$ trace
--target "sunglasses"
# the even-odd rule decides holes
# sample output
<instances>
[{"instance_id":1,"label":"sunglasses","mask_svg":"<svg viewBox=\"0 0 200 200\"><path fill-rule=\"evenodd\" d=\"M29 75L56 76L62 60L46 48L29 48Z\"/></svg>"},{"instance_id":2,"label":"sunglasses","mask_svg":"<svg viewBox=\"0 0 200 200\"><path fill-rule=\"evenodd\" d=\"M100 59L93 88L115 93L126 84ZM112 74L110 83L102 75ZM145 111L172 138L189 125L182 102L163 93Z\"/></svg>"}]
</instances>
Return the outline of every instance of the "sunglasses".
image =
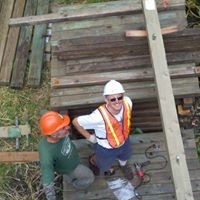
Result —
<instances>
[{"instance_id":1,"label":"sunglasses","mask_svg":"<svg viewBox=\"0 0 200 200\"><path fill-rule=\"evenodd\" d=\"M122 96L115 98L111 98L110 100L111 102L115 102L116 100L121 101L123 98L123 96Z\"/></svg>"}]
</instances>

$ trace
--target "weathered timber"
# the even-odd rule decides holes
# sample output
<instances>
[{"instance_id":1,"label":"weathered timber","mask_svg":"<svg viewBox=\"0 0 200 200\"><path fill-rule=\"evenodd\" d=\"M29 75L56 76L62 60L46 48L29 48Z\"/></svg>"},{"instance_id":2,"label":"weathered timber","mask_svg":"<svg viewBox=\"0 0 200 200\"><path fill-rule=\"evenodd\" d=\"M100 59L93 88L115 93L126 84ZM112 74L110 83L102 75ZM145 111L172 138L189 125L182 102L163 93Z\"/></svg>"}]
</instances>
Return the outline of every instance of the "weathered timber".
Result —
<instances>
[{"instance_id":1,"label":"weathered timber","mask_svg":"<svg viewBox=\"0 0 200 200\"><path fill-rule=\"evenodd\" d=\"M59 96L74 96L79 94L79 95L83 94L87 95L94 94L101 96L102 96L103 92L103 87L105 86L101 84L97 84L95 85L85 85L81 87L75 87L55 89L52 89L51 95L52 97ZM127 93L127 96L133 90L139 90L143 88L148 88L148 89L156 87L153 81L149 81L137 82L129 81L131 82L123 82L124 87ZM194 83L198 85L198 78L194 77L186 77L188 78L172 79L172 85L173 83L174 87L178 87L178 85L181 85L186 86L187 84L189 85ZM102 97L100 101L99 102L104 98ZM134 97L137 98L137 95Z\"/></svg>"},{"instance_id":2,"label":"weathered timber","mask_svg":"<svg viewBox=\"0 0 200 200\"><path fill-rule=\"evenodd\" d=\"M38 161L39 159L39 157L38 152L35 151L31 152L27 152L23 151L25 152L0 152L0 162L27 162Z\"/></svg>"},{"instance_id":3,"label":"weathered timber","mask_svg":"<svg viewBox=\"0 0 200 200\"><path fill-rule=\"evenodd\" d=\"M143 37L147 36L147 32L144 30L128 30L130 31L126 31L125 34L126 37ZM173 32L178 32L180 30L178 26L173 26L169 27L163 28L161 30L162 35L166 34L175 33Z\"/></svg>"},{"instance_id":4,"label":"weathered timber","mask_svg":"<svg viewBox=\"0 0 200 200\"><path fill-rule=\"evenodd\" d=\"M57 57L53 57L51 63L51 76L54 77L62 76L67 75L77 75L77 73L81 75L82 74L91 74L101 72L118 71L134 69L141 69L145 67L145 66L151 68L150 62L150 58L147 56L129 56L124 56L120 57L110 58L103 57L98 59L98 58L80 60L70 61L60 61L55 58ZM169 63L169 68L173 69L174 68L179 68L183 67L195 66L189 62L186 65L182 60L181 57L176 58L175 55L169 55L169 60L171 60L172 64ZM179 64L175 63L181 61L183 62ZM190 59L186 55L186 60ZM186 54L182 54L183 56ZM181 60L178 59L180 58Z\"/></svg>"},{"instance_id":5,"label":"weathered timber","mask_svg":"<svg viewBox=\"0 0 200 200\"><path fill-rule=\"evenodd\" d=\"M1 26L0 39L0 67L1 69L1 65L3 57L4 51L6 44L7 38L7 34L9 29L8 22L10 17L11 17L14 4L14 0L10 0L6 1L3 1L1 5L2 8L0 14L0 28Z\"/></svg>"},{"instance_id":6,"label":"weathered timber","mask_svg":"<svg viewBox=\"0 0 200 200\"><path fill-rule=\"evenodd\" d=\"M41 78L41 72L43 65L45 41L45 37L47 26L42 24L40 25L36 25L34 28L32 44L31 49L30 61L30 65L28 74L28 78L27 85L34 87L38 87L40 86ZM38 0L37 10L36 15L45 14L49 12L49 0Z\"/></svg>"},{"instance_id":7,"label":"weathered timber","mask_svg":"<svg viewBox=\"0 0 200 200\"><path fill-rule=\"evenodd\" d=\"M10 25L14 26L25 25L30 25L42 23L47 23L52 22L52 23L64 21L76 20L80 20L89 18L93 18L109 16L114 14L116 15L120 15L125 13L128 14L132 14L141 10L141 6L140 1L135 1L134 4L131 0L128 0L124 1L118 1L102 3L88 4L84 4L76 6L69 6L65 8L60 9L57 13L47 14L49 15L31 16L27 17L10 19L9 24ZM182 0L176 1L175 3L175 0L171 0L169 3L169 8L174 9L184 9L184 5ZM163 9L163 5L161 0L157 0L158 4L158 9L159 7L162 11Z\"/></svg>"},{"instance_id":8,"label":"weathered timber","mask_svg":"<svg viewBox=\"0 0 200 200\"><path fill-rule=\"evenodd\" d=\"M133 154L129 162L135 174L134 179L129 182L134 186L137 186L140 180L137 178L133 163L138 162L144 162L148 160L152 163L144 167L143 170L148 173L151 178L149 182L140 186L137 191L141 196L142 194L142 199L149 200L162 199L167 200L168 198L175 199L175 192L173 186L173 182L169 164L165 165L165 160L159 156L164 156L168 159L166 151L166 146L163 132L155 132L151 133L131 135L131 141L133 150ZM110 177L106 177L102 175L96 177L94 183L87 189L83 191L75 189L69 184L64 181L63 184L64 190L63 195L63 199L83 200L90 199L96 199L100 200L107 199L117 200L112 190L110 190L108 186L108 182L117 178L124 178L116 162L114 166L116 170L115 176ZM197 154L195 150L195 143L193 130L183 130L181 134L183 138L184 144L184 148L187 153L186 154L190 176L190 179L192 183L192 189L194 193L194 199L198 200L200 188L195 184L199 181L198 176L199 171L200 173L200 164L197 158ZM88 165L88 156L93 152L91 144L87 141L83 139L74 141L80 153L82 163ZM147 155L149 155L149 159L145 156L145 152L149 148ZM155 144L155 148L150 148L149 147Z\"/></svg>"},{"instance_id":9,"label":"weathered timber","mask_svg":"<svg viewBox=\"0 0 200 200\"><path fill-rule=\"evenodd\" d=\"M96 18L91 18L87 20L75 21L69 21L60 23L56 23L52 28L53 32L59 34L60 31L74 31L79 29L80 30L91 29L95 27L108 27L112 28L114 25L114 28L117 24L120 26L124 24L131 24L132 21L132 28L136 29L143 28L144 30L144 18L140 11L139 13L134 13L134 15L117 15L95 19ZM185 18L182 18L184 13L179 10L173 11L169 10L161 11L159 13L159 17L162 23L163 28L170 26L173 24L176 24L181 27L185 26L187 24ZM168 18L172 18L172 22L169 22ZM182 24L179 23L183 22L182 23Z\"/></svg>"},{"instance_id":10,"label":"weathered timber","mask_svg":"<svg viewBox=\"0 0 200 200\"><path fill-rule=\"evenodd\" d=\"M11 77L12 70L14 58L15 58L15 53L17 46L18 39L20 30L20 27L10 27L7 38L7 41L2 62L0 70L0 84L3 85L9 85ZM13 14L12 12L12 17L19 17L23 15L26 0L22 0L20 1L16 1L14 7Z\"/></svg>"},{"instance_id":11,"label":"weathered timber","mask_svg":"<svg viewBox=\"0 0 200 200\"><path fill-rule=\"evenodd\" d=\"M53 26L53 30L54 34L52 38L52 41L56 41L66 39L78 39L81 37L85 38L90 37L107 35L117 33L126 36L126 31L130 29L136 29L140 30L140 29L144 30L145 28L145 24L143 16L141 12L133 15L126 15L107 17L102 18L94 20L83 21L82 25L81 22L82 21L74 22L74 26L68 26L68 25L67 21L64 25L63 23L56 24ZM168 10L170 11L161 12L159 13L160 17L160 20L163 28L166 28L173 25L180 28L176 28L181 30L186 27L186 23L187 22L183 21L184 17L184 14L182 10L177 10L176 12L172 11ZM77 30L81 30L81 35L79 31L79 34ZM169 22L168 18L172 19ZM63 24L62 28L60 24Z\"/></svg>"},{"instance_id":12,"label":"weathered timber","mask_svg":"<svg viewBox=\"0 0 200 200\"><path fill-rule=\"evenodd\" d=\"M96 50L98 46L100 50L102 48L106 48L110 47L110 49L122 46L122 47L125 46L129 47L130 45L136 48L145 47L147 43L146 42L145 38L141 37L128 38L124 37L124 30L122 27L123 31L119 32L106 34L104 30L101 31L105 34L101 34L101 32L99 29L99 35L86 34L86 36L85 36L79 33L81 32L75 31L77 32L73 34L73 36L78 33L79 37L80 38L71 38L67 39L53 40L55 38L52 38L52 47L53 55L57 55L58 53L67 52L69 51L69 53L75 51L85 50L89 50L93 49ZM180 31L180 35L174 34L170 34L167 36L163 38L165 38L166 46L168 42L173 42L177 40L178 39L183 42L183 41L188 40L186 41L191 41L199 38L199 35L194 36L196 35L191 36L190 34L186 35L182 35ZM62 33L63 37L67 37L64 35L68 35L68 32ZM188 29L185 29L184 32L189 33ZM171 46L169 45L166 47L168 48ZM96 32L98 31L94 29L95 33ZM90 29L86 31L90 32ZM127 24L126 27L128 27ZM60 37L59 35L58 38Z\"/></svg>"},{"instance_id":13,"label":"weathered timber","mask_svg":"<svg viewBox=\"0 0 200 200\"><path fill-rule=\"evenodd\" d=\"M52 54L58 57L56 59L63 60L78 59L82 58L83 59L92 57L93 58L103 57L107 56L114 57L112 56L133 55L137 56L142 55L148 55L148 47L147 40L134 38L135 39L127 39L123 41L115 41L107 42L102 38L103 43L98 44L95 42L90 44L91 40L89 38L84 41L83 37L84 45L71 45L67 45L62 39L60 42L61 45L52 49ZM165 45L166 53L176 52L180 52L180 48L184 52L189 52L195 50L196 51L200 51L200 49L196 41L200 39L199 35L194 36L189 35L187 36L183 36L179 36L169 37L165 37L164 43ZM92 41L96 40L93 37ZM112 37L111 35L107 40ZM88 44L86 44L88 40ZM123 38L123 36L120 37Z\"/></svg>"},{"instance_id":14,"label":"weathered timber","mask_svg":"<svg viewBox=\"0 0 200 200\"><path fill-rule=\"evenodd\" d=\"M153 67L154 71L159 105L163 127L164 132L167 146L167 152L168 152L171 169L172 177L173 175L174 188L177 200L181 200L185 198L193 200L194 199L193 194L191 182L186 161L186 157L182 140L180 133L180 127L179 127L174 98L173 93L173 89L171 83L170 76L167 65L163 40L161 33L159 20L155 2L154 0L152 3L142 0L143 10L145 18L147 31L148 35L149 48Z\"/></svg>"},{"instance_id":15,"label":"weathered timber","mask_svg":"<svg viewBox=\"0 0 200 200\"><path fill-rule=\"evenodd\" d=\"M109 71L115 71L120 69L120 68L125 70L134 67L150 66L150 60L149 55L142 55L136 56L132 55L128 56L125 56L121 55L123 56L111 57L103 57L83 59L80 58L75 60L59 60L54 56L52 56L51 65L51 76L53 77L72 74L81 73ZM198 52L190 52L192 53L185 52L181 52L169 53L166 55L168 62L169 66L180 63L181 64L193 62L198 60L199 59L200 51Z\"/></svg>"},{"instance_id":16,"label":"weathered timber","mask_svg":"<svg viewBox=\"0 0 200 200\"><path fill-rule=\"evenodd\" d=\"M75 108L87 106L101 103L104 101L103 98L102 94L103 90L103 85L98 86L92 85L91 86L73 87L75 88L58 89L52 90L51 93L50 104L52 108L57 108L55 109L64 108L71 108L69 107ZM131 97L134 101L146 101L149 99L155 99L157 94L156 91L154 83L146 82L137 83L131 82L129 83L125 83L123 84L126 90L126 94ZM174 91L175 98L180 98L186 96L194 96L199 95L199 87L198 78L194 78L190 77L192 78L184 78L179 80L177 79L172 80L174 85L173 89Z\"/></svg>"},{"instance_id":17,"label":"weathered timber","mask_svg":"<svg viewBox=\"0 0 200 200\"><path fill-rule=\"evenodd\" d=\"M118 71L106 72L92 73L76 75L72 76L73 75L60 76L52 78L51 79L51 84L52 88L69 87L74 87L88 85L95 85L104 84L108 80L113 78L113 76L118 80L124 82L128 82L132 81L133 82L149 80L153 80L154 78L153 71L151 68L143 67L144 68L139 68L127 70L122 71L122 70ZM177 68L174 64L174 67L169 69L171 78L179 78L193 76L198 76L198 70L194 71L196 67L188 66L185 64L183 64L182 67L178 67L182 65L177 65Z\"/></svg>"},{"instance_id":18,"label":"weathered timber","mask_svg":"<svg viewBox=\"0 0 200 200\"><path fill-rule=\"evenodd\" d=\"M144 23L143 16L141 13L136 13L133 15L127 15L111 16L99 18L97 19L93 18L85 20L77 21L68 21L60 23L57 23L52 26L52 32L56 34L51 36L56 39L53 39L53 41L56 41L57 35L62 34L59 32L68 31L71 33L74 32L77 30L81 30L86 31L85 28L93 30L94 27L99 28L108 27L112 28L113 25L114 27L118 24L120 26L124 24L131 24L131 22L134 23L134 27L139 27L137 28L144 27ZM68 39L72 37L74 37L70 33L70 37L66 36L67 38ZM58 38L59 40L61 39L59 38Z\"/></svg>"},{"instance_id":19,"label":"weathered timber","mask_svg":"<svg viewBox=\"0 0 200 200\"><path fill-rule=\"evenodd\" d=\"M23 86L25 74L25 70L27 66L27 59L28 61L30 47L32 35L32 31L33 27L30 27L26 26L21 28L18 44L16 52L16 56L13 65L13 69L10 86L14 88L20 88ZM25 9L24 14L24 16L29 16L27 15L35 14L37 6L37 2L33 0L27 0Z\"/></svg>"}]
</instances>

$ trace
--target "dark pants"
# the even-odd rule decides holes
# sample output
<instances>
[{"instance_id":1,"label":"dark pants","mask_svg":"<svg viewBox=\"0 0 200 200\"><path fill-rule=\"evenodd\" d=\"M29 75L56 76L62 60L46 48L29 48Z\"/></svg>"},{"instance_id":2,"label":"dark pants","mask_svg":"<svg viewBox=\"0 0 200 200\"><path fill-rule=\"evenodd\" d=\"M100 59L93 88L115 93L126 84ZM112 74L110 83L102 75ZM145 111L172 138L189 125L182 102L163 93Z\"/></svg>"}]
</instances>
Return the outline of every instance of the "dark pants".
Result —
<instances>
[{"instance_id":1,"label":"dark pants","mask_svg":"<svg viewBox=\"0 0 200 200\"><path fill-rule=\"evenodd\" d=\"M130 159L130 158L132 154L132 149L131 144L129 138L128 138L123 145L117 148L108 149L101 146L97 144L95 149L96 153L96 161L97 165L100 169L103 172L107 171L113 164L116 160L126 161L126 160Z\"/></svg>"}]
</instances>

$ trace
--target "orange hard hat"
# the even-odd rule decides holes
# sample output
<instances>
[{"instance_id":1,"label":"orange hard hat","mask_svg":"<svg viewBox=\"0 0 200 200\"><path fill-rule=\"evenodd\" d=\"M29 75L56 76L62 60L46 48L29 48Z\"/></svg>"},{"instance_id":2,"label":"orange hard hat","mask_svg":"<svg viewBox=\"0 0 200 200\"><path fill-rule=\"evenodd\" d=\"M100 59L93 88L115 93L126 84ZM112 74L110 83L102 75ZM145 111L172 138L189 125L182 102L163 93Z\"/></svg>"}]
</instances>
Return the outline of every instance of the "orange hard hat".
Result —
<instances>
[{"instance_id":1,"label":"orange hard hat","mask_svg":"<svg viewBox=\"0 0 200 200\"><path fill-rule=\"evenodd\" d=\"M70 119L68 115L62 115L54 111L49 111L45 113L44 113L41 118L40 121L40 125L41 133L44 135L50 135L62 128L69 125L70 123Z\"/></svg>"}]
</instances>

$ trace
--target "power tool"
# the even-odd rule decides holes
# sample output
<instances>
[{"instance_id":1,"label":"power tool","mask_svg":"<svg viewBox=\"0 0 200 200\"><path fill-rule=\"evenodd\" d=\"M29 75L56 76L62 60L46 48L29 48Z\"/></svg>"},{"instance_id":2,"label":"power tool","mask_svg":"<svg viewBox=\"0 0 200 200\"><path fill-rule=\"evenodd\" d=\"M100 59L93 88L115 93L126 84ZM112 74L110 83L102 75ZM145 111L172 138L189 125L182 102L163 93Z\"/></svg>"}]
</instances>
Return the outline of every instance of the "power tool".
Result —
<instances>
[{"instance_id":1,"label":"power tool","mask_svg":"<svg viewBox=\"0 0 200 200\"><path fill-rule=\"evenodd\" d=\"M144 180L144 174L145 176L143 169L141 168L151 163L150 162L150 161L148 161L141 163L136 163L138 162L134 163L134 164L136 172L138 176L141 180Z\"/></svg>"},{"instance_id":2,"label":"power tool","mask_svg":"<svg viewBox=\"0 0 200 200\"><path fill-rule=\"evenodd\" d=\"M144 178L144 173L142 169L141 164L137 163L134 163L135 169L138 177L143 180Z\"/></svg>"}]
</instances>

